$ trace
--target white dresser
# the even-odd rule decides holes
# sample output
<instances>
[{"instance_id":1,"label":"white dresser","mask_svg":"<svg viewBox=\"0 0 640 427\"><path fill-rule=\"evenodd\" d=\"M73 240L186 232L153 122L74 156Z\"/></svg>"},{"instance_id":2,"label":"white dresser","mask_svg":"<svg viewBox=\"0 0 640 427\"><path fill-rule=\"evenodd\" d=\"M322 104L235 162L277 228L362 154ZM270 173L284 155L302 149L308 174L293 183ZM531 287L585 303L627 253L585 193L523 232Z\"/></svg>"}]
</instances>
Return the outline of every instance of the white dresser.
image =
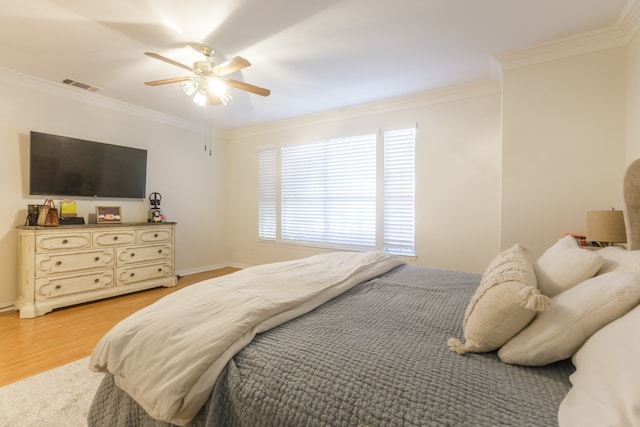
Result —
<instances>
[{"instance_id":1,"label":"white dresser","mask_svg":"<svg viewBox=\"0 0 640 427\"><path fill-rule=\"evenodd\" d=\"M45 314L53 309L161 286L176 286L174 247L175 223L126 223L122 224L103 224L75 225L55 227L19 226L19 294L15 305L20 311L20 318L31 318Z\"/></svg>"}]
</instances>

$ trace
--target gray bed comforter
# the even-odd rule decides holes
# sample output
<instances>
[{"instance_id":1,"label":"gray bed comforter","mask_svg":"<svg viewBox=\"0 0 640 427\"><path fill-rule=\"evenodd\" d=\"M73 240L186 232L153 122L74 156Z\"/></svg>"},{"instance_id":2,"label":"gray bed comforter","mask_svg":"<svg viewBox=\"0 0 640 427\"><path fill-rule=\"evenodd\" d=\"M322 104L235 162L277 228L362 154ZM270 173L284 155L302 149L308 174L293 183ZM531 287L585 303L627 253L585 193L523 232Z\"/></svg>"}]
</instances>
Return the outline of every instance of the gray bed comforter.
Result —
<instances>
[{"instance_id":1,"label":"gray bed comforter","mask_svg":"<svg viewBox=\"0 0 640 427\"><path fill-rule=\"evenodd\" d=\"M480 275L418 267L402 266L384 275L357 286L313 311L258 336L232 359L219 377L211 397L190 425L213 426L556 426L559 403L570 388L568 378L574 368L568 360L539 368L523 367L503 364L494 353L459 355L448 350L447 339L452 336L462 337L462 320L465 308L480 280ZM169 424L152 419L128 396L116 387L111 376L106 375L93 401L88 418L89 426L165 426Z\"/></svg>"}]
</instances>

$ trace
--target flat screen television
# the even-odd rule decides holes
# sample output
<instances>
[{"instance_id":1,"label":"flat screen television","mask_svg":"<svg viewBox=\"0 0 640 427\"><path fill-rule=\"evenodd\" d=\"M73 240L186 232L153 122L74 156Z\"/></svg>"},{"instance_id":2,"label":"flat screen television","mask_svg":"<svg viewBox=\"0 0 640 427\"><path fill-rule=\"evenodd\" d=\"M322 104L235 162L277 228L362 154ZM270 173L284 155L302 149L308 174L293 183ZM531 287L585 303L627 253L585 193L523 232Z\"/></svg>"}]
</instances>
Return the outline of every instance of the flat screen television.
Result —
<instances>
[{"instance_id":1,"label":"flat screen television","mask_svg":"<svg viewBox=\"0 0 640 427\"><path fill-rule=\"evenodd\" d=\"M147 150L114 145L31 131L30 135L29 174L29 195L38 195L74 197L144 198L146 194L146 182Z\"/></svg>"}]
</instances>

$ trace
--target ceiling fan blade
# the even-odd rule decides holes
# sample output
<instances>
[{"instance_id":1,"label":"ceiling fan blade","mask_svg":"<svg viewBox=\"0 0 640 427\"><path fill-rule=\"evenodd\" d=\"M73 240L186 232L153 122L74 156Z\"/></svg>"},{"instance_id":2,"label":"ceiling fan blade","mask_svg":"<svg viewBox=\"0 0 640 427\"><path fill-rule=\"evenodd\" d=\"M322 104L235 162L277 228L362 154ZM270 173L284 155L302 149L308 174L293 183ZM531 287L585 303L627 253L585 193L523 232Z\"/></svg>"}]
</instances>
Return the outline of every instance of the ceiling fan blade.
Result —
<instances>
[{"instance_id":1,"label":"ceiling fan blade","mask_svg":"<svg viewBox=\"0 0 640 427\"><path fill-rule=\"evenodd\" d=\"M232 87L250 92L258 95L265 96L265 97L270 95L271 91L267 89L256 86L243 82L231 79L223 79L226 84Z\"/></svg>"},{"instance_id":2,"label":"ceiling fan blade","mask_svg":"<svg viewBox=\"0 0 640 427\"><path fill-rule=\"evenodd\" d=\"M193 71L192 67L183 64L155 53L149 52L144 52L145 55L155 59L161 60L162 61L179 67L191 72Z\"/></svg>"},{"instance_id":3,"label":"ceiling fan blade","mask_svg":"<svg viewBox=\"0 0 640 427\"><path fill-rule=\"evenodd\" d=\"M247 67L251 65L249 61L241 57L237 56L220 64L214 67L213 70L214 73L219 76L223 76Z\"/></svg>"},{"instance_id":4,"label":"ceiling fan blade","mask_svg":"<svg viewBox=\"0 0 640 427\"><path fill-rule=\"evenodd\" d=\"M175 77L177 78L172 78L159 80L144 82L144 84L151 86L155 86L160 85L174 83L185 81L192 79L192 77Z\"/></svg>"}]
</instances>

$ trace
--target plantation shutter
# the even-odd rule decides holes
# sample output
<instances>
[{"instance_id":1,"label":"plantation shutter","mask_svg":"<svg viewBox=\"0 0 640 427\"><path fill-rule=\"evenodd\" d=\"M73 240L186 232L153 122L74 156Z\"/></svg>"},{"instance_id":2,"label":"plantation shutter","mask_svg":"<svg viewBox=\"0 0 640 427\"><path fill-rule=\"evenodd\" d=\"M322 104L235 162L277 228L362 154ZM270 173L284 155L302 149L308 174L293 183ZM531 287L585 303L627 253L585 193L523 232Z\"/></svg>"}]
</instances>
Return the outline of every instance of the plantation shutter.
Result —
<instances>
[{"instance_id":1,"label":"plantation shutter","mask_svg":"<svg viewBox=\"0 0 640 427\"><path fill-rule=\"evenodd\" d=\"M259 240L276 241L277 224L277 153L274 147L258 149L259 167Z\"/></svg>"},{"instance_id":2,"label":"plantation shutter","mask_svg":"<svg viewBox=\"0 0 640 427\"><path fill-rule=\"evenodd\" d=\"M306 243L323 246L374 249L376 245L376 133L354 137L344 138L307 144L282 146L281 151L281 242Z\"/></svg>"},{"instance_id":3,"label":"plantation shutter","mask_svg":"<svg viewBox=\"0 0 640 427\"><path fill-rule=\"evenodd\" d=\"M414 255L415 162L415 128L384 132L384 223L383 242L384 250L388 252L407 255Z\"/></svg>"}]
</instances>

